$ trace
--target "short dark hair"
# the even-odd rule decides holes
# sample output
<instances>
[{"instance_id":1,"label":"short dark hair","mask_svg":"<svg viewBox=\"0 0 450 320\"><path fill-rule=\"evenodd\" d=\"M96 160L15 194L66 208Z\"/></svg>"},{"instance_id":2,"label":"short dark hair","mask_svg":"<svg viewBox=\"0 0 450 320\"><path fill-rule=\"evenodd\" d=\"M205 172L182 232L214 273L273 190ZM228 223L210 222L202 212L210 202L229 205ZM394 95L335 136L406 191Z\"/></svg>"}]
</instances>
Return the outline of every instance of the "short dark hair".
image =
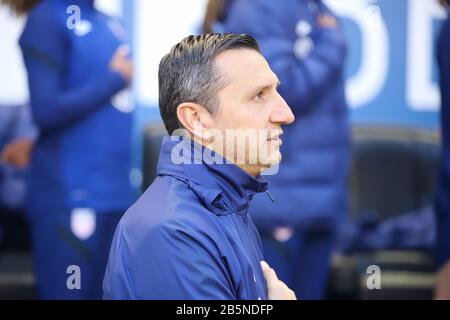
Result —
<instances>
[{"instance_id":1,"label":"short dark hair","mask_svg":"<svg viewBox=\"0 0 450 320\"><path fill-rule=\"evenodd\" d=\"M213 116L217 110L218 106L217 93L224 87L226 82L223 76L216 70L213 60L219 54L227 50L246 48L260 52L257 42L253 37L243 34L239 35L230 33L209 33L200 35L192 35L185 38L173 47L168 54L163 57L159 65L158 77L159 81L159 103L160 113L168 134L172 134L174 130L178 129L182 127L177 116L177 107L184 102L192 102L204 106Z\"/></svg>"}]
</instances>

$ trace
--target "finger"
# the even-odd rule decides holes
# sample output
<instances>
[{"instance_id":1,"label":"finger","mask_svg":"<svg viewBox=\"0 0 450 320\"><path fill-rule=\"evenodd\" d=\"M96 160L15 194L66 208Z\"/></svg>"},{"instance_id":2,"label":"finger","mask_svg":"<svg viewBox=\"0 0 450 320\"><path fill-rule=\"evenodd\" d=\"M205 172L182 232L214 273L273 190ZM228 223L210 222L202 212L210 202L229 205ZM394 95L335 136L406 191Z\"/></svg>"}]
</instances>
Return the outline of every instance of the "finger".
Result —
<instances>
[{"instance_id":1,"label":"finger","mask_svg":"<svg viewBox=\"0 0 450 320\"><path fill-rule=\"evenodd\" d=\"M275 272L265 261L261 261L261 264L264 275L268 284L270 283L271 284L279 281L277 276Z\"/></svg>"},{"instance_id":2,"label":"finger","mask_svg":"<svg viewBox=\"0 0 450 320\"><path fill-rule=\"evenodd\" d=\"M337 22L335 18L333 16L327 15L321 15L323 16L319 16L318 19L319 25L321 25L323 27L330 27L332 28L337 26Z\"/></svg>"},{"instance_id":3,"label":"finger","mask_svg":"<svg viewBox=\"0 0 450 320\"><path fill-rule=\"evenodd\" d=\"M22 152L20 153L16 153L11 156L8 160L8 161L10 164L19 168L23 168L27 166L29 158L27 154Z\"/></svg>"},{"instance_id":4,"label":"finger","mask_svg":"<svg viewBox=\"0 0 450 320\"><path fill-rule=\"evenodd\" d=\"M128 45L124 44L120 46L119 46L117 50L117 53L123 56L128 56L130 52L130 47Z\"/></svg>"},{"instance_id":5,"label":"finger","mask_svg":"<svg viewBox=\"0 0 450 320\"><path fill-rule=\"evenodd\" d=\"M18 141L11 143L9 147L9 152L12 154L14 154L22 152L23 149L24 151L25 143L24 145L23 141Z\"/></svg>"},{"instance_id":6,"label":"finger","mask_svg":"<svg viewBox=\"0 0 450 320\"><path fill-rule=\"evenodd\" d=\"M10 148L5 148L5 151L4 149L1 155L1 159L4 161L9 162L9 160L11 157L13 153L11 152Z\"/></svg>"},{"instance_id":7,"label":"finger","mask_svg":"<svg viewBox=\"0 0 450 320\"><path fill-rule=\"evenodd\" d=\"M270 269L270 267L266 261L260 261L261 266L263 270L268 269Z\"/></svg>"},{"instance_id":8,"label":"finger","mask_svg":"<svg viewBox=\"0 0 450 320\"><path fill-rule=\"evenodd\" d=\"M17 140L8 144L4 149L6 154L11 155L9 154L13 154L19 151L23 146L23 141L21 140Z\"/></svg>"},{"instance_id":9,"label":"finger","mask_svg":"<svg viewBox=\"0 0 450 320\"><path fill-rule=\"evenodd\" d=\"M7 146L4 151L4 155L5 159L9 159L9 161L11 161L15 158L20 156L20 155L26 151L25 148L24 144L20 142L14 142L16 143L12 143Z\"/></svg>"}]
</instances>

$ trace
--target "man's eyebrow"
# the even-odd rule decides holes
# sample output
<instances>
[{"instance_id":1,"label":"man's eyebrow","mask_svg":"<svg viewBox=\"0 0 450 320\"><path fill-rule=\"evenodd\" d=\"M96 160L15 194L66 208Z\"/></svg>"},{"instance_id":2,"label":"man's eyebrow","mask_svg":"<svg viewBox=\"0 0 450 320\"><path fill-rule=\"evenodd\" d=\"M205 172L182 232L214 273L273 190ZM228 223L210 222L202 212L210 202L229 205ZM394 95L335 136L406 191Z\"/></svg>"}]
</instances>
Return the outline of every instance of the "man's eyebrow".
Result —
<instances>
[{"instance_id":1,"label":"man's eyebrow","mask_svg":"<svg viewBox=\"0 0 450 320\"><path fill-rule=\"evenodd\" d=\"M266 84L255 87L252 91L254 92L258 92L263 91L267 89L269 89L273 87L273 83L266 83ZM275 87L278 88L281 84L281 82L277 79Z\"/></svg>"}]
</instances>

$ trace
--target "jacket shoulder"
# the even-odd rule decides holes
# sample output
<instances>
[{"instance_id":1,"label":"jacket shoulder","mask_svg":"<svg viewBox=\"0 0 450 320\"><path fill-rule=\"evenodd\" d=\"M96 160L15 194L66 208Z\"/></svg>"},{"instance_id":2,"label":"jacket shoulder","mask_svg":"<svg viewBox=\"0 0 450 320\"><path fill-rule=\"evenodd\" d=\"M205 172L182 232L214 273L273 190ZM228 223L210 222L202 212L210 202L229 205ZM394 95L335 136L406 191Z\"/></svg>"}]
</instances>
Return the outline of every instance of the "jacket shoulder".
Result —
<instances>
[{"instance_id":1,"label":"jacket shoulder","mask_svg":"<svg viewBox=\"0 0 450 320\"><path fill-rule=\"evenodd\" d=\"M19 40L19 43L28 42L34 43L40 41L45 41L46 38L50 38L55 36L55 33L59 35L61 34L61 30L64 30L66 19L66 10L61 11L65 14L58 14L59 11L56 4L51 1L45 1L45 0L38 3L28 14L22 34Z\"/></svg>"},{"instance_id":2,"label":"jacket shoulder","mask_svg":"<svg viewBox=\"0 0 450 320\"><path fill-rule=\"evenodd\" d=\"M121 222L124 234L128 234L139 241L149 237L154 232L158 232L162 230L171 233L176 232L203 233L208 232L213 229L215 224L212 220L215 216L201 204L198 198L186 183L182 182L175 178L170 176L157 177L154 182L125 214Z\"/></svg>"}]
</instances>

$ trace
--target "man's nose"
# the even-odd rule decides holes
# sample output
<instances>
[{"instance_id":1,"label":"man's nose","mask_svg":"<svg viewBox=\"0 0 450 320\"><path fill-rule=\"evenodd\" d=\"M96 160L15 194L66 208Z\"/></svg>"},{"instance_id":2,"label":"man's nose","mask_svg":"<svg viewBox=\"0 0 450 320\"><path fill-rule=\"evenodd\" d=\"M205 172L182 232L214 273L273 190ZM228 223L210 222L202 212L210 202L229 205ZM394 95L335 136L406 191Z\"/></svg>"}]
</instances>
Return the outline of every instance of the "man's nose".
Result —
<instances>
[{"instance_id":1,"label":"man's nose","mask_svg":"<svg viewBox=\"0 0 450 320\"><path fill-rule=\"evenodd\" d=\"M295 119L295 117L291 109L284 99L278 93L278 100L272 113L271 118L271 122L281 124L288 125L293 123Z\"/></svg>"}]
</instances>

